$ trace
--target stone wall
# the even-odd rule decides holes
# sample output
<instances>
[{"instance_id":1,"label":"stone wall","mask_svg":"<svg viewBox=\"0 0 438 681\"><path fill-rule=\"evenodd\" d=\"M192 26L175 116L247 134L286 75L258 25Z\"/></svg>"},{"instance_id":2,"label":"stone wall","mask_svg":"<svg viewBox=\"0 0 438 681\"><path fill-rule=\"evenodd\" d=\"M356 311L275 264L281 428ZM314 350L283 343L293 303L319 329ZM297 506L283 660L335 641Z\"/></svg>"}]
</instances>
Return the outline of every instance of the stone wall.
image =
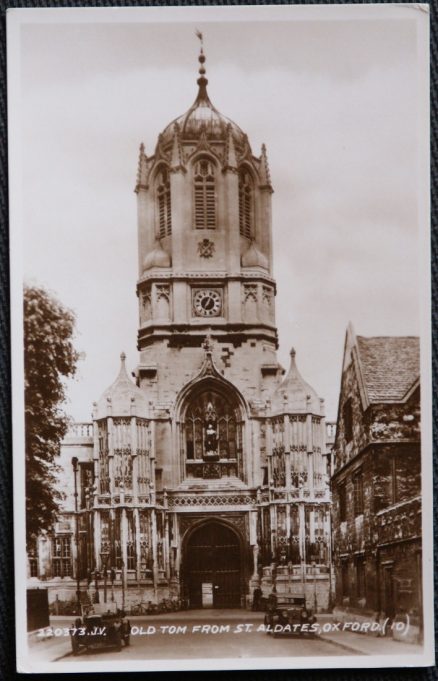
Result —
<instances>
[{"instance_id":1,"label":"stone wall","mask_svg":"<svg viewBox=\"0 0 438 681\"><path fill-rule=\"evenodd\" d=\"M205 351L199 347L171 347L167 340L146 348L141 352L140 366L152 366L157 369L151 374L146 373L141 378L140 385L155 406L172 408L180 391L199 374L205 358ZM261 369L263 365L277 366L275 350L271 345L249 340L236 347L232 344L215 340L213 350L213 361L220 374L234 385L248 401L266 399L281 379L281 370L273 377L263 375Z\"/></svg>"},{"instance_id":2,"label":"stone wall","mask_svg":"<svg viewBox=\"0 0 438 681\"><path fill-rule=\"evenodd\" d=\"M333 502L332 514L333 550L336 578L336 604L375 609L379 608L377 549L381 545L395 543L403 539L408 540L417 534L421 534L421 505L418 500L414 509L410 501L417 498L420 492L420 450L417 444L402 443L398 445L387 445L370 447L337 476L332 486ZM363 473L363 514L355 516L354 501L354 475L360 468ZM361 551L364 559L366 597L361 599L356 598L356 568L357 556ZM340 516L339 491L343 484L346 489L346 519L341 523ZM348 598L342 593L342 562L348 562L348 572L349 594ZM397 490L393 489L393 469L397 474ZM388 514L392 517L385 521Z\"/></svg>"},{"instance_id":3,"label":"stone wall","mask_svg":"<svg viewBox=\"0 0 438 681\"><path fill-rule=\"evenodd\" d=\"M389 545L381 548L379 552L379 561L380 571L385 566L391 566L394 592L394 600L396 608L396 613L409 613L413 622L418 624L418 618L421 613L421 539L414 540L398 544ZM385 600L384 580L381 578L380 589L380 600L383 605Z\"/></svg>"}]
</instances>

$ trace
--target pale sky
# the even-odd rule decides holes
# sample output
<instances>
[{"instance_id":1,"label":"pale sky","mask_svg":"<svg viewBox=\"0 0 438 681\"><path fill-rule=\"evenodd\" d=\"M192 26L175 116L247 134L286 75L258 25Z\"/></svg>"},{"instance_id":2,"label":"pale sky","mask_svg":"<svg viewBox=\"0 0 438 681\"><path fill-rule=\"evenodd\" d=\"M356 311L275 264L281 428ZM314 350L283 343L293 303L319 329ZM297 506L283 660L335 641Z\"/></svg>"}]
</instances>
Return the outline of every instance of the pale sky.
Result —
<instances>
[{"instance_id":1,"label":"pale sky","mask_svg":"<svg viewBox=\"0 0 438 681\"><path fill-rule=\"evenodd\" d=\"M81 23L80 16L69 10L69 23L30 23L22 26L21 55L22 192L24 212L24 279L50 288L77 316L76 348L85 353L76 380L69 385L68 413L78 420L90 420L92 404L117 376L120 351L126 351L128 368L133 371L137 362L137 232L135 182L139 144L143 141L149 156L153 152L159 132L173 119L187 110L195 99L199 44L194 29L203 30L209 95L214 105L247 133L255 155L266 142L273 186L274 266L278 289L276 308L280 344L279 361L288 368L290 346L296 347L298 366L304 378L325 398L327 418L336 418L344 335L349 319L359 335L419 335L419 206L422 198L418 180L420 99L416 12L394 6L394 18L366 19L363 6L357 20L333 14L333 19L295 20L292 6L289 21L252 21L251 7L246 8L248 22L211 22L207 11L200 21L175 23L170 9L167 22L151 23L147 8L130 23Z\"/></svg>"}]
</instances>

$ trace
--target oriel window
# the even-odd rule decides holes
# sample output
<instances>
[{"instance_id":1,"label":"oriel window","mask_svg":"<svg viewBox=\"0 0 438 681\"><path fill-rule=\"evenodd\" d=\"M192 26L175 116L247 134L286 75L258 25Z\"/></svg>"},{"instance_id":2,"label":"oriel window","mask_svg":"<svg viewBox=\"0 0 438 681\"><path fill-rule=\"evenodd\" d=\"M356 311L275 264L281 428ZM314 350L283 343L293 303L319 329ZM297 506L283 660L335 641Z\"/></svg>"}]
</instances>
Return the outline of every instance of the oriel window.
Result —
<instances>
[{"instance_id":1,"label":"oriel window","mask_svg":"<svg viewBox=\"0 0 438 681\"><path fill-rule=\"evenodd\" d=\"M245 170L239 172L239 218L240 234L250 239L253 235L253 184L251 176L249 172Z\"/></svg>"},{"instance_id":2,"label":"oriel window","mask_svg":"<svg viewBox=\"0 0 438 681\"><path fill-rule=\"evenodd\" d=\"M196 162L194 170L194 221L196 229L216 229L216 208L215 185L215 170L214 165L209 159L203 158Z\"/></svg>"},{"instance_id":3,"label":"oriel window","mask_svg":"<svg viewBox=\"0 0 438 681\"><path fill-rule=\"evenodd\" d=\"M172 230L171 217L171 195L169 174L167 168L163 167L157 175L157 190L158 218L158 236L160 239L170 235Z\"/></svg>"}]
</instances>

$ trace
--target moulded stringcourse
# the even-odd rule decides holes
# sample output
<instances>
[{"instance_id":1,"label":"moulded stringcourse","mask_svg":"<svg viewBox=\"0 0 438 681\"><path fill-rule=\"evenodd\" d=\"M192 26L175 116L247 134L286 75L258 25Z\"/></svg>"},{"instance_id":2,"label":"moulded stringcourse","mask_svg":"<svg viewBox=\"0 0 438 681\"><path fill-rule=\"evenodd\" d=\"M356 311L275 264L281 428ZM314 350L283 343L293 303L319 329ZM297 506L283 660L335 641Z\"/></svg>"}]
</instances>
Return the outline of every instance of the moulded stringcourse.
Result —
<instances>
[{"instance_id":1,"label":"moulded stringcourse","mask_svg":"<svg viewBox=\"0 0 438 681\"><path fill-rule=\"evenodd\" d=\"M240 505L253 505L256 501L254 497L244 495L222 496L216 496L205 495L201 496L188 496L168 497L168 503L169 507L176 506L217 506Z\"/></svg>"}]
</instances>

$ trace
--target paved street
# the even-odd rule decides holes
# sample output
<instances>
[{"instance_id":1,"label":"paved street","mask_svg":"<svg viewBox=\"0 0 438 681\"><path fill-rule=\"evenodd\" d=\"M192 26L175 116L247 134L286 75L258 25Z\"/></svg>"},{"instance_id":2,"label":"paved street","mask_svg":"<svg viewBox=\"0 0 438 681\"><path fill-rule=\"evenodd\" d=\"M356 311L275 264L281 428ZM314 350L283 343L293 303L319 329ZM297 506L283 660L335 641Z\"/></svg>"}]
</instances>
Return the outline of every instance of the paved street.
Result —
<instances>
[{"instance_id":1,"label":"paved street","mask_svg":"<svg viewBox=\"0 0 438 681\"><path fill-rule=\"evenodd\" d=\"M57 635L45 640L38 640L33 637L30 643L31 658L35 661L67 659L72 662L86 659L87 655L96 659L103 656L105 660L117 660L219 658L331 656L387 654L415 654L421 652L420 646L402 644L396 641L347 632L340 632L315 638L285 636L276 638L260 630L263 620L263 613L255 613L243 610L199 610L170 613L156 616L129 617L132 626L131 645L119 651L108 648L87 653L84 649L77 658L72 656L69 636ZM51 621L54 633L62 634L62 628L72 626L72 618L58 618Z\"/></svg>"},{"instance_id":2,"label":"paved street","mask_svg":"<svg viewBox=\"0 0 438 681\"><path fill-rule=\"evenodd\" d=\"M338 646L324 640L301 637L274 637L256 629L263 623L263 613L254 613L243 610L204 610L171 613L149 617L129 617L133 629L130 646L119 651L106 649L87 654L91 656L104 656L106 660L163 659L243 657L334 656L347 653ZM67 654L69 661L83 660L87 652L83 652L77 657L72 656L69 636L55 636L45 641L31 641L31 654L35 661L63 659ZM53 618L52 623L54 631L59 633L63 627L71 626L72 618Z\"/></svg>"}]
</instances>

